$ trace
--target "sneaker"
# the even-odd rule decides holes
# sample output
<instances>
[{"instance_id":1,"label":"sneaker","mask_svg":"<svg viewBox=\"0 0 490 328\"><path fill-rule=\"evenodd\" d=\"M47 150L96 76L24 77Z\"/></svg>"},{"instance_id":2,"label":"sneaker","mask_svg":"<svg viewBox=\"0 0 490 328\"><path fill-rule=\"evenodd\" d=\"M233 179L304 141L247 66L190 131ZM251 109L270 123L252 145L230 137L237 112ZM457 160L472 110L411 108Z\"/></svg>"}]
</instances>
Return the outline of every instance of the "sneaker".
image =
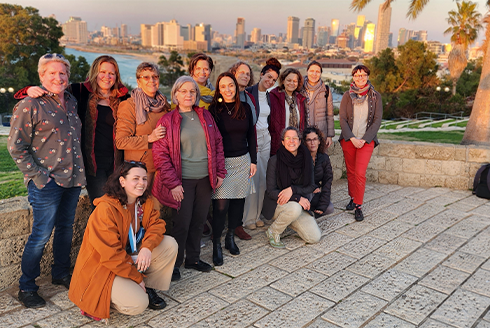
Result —
<instances>
[{"instance_id":1,"label":"sneaker","mask_svg":"<svg viewBox=\"0 0 490 328\"><path fill-rule=\"evenodd\" d=\"M173 271L171 279L171 281L177 281L181 279L181 276L179 268L174 268Z\"/></svg>"},{"instance_id":2,"label":"sneaker","mask_svg":"<svg viewBox=\"0 0 490 328\"><path fill-rule=\"evenodd\" d=\"M242 240L249 240L253 238L246 232L245 231L242 226L238 226L235 230L235 235Z\"/></svg>"},{"instance_id":3,"label":"sneaker","mask_svg":"<svg viewBox=\"0 0 490 328\"><path fill-rule=\"evenodd\" d=\"M355 220L358 221L363 221L364 219L364 217L362 211L360 207L356 207L355 210Z\"/></svg>"},{"instance_id":4,"label":"sneaker","mask_svg":"<svg viewBox=\"0 0 490 328\"><path fill-rule=\"evenodd\" d=\"M200 260L199 259L197 263L187 264L186 262L185 267L185 268L189 269L193 269L202 272L209 272L212 270L212 266L207 263Z\"/></svg>"},{"instance_id":5,"label":"sneaker","mask_svg":"<svg viewBox=\"0 0 490 328\"><path fill-rule=\"evenodd\" d=\"M346 207L346 210L354 210L355 206L354 201L353 203L353 198L351 198L350 201Z\"/></svg>"},{"instance_id":6,"label":"sneaker","mask_svg":"<svg viewBox=\"0 0 490 328\"><path fill-rule=\"evenodd\" d=\"M164 309L167 305L164 299L163 299L158 295L154 289L146 287L146 293L148 294L149 304L149 308L156 310Z\"/></svg>"},{"instance_id":7,"label":"sneaker","mask_svg":"<svg viewBox=\"0 0 490 328\"><path fill-rule=\"evenodd\" d=\"M38 308L43 307L46 305L46 301L41 297L38 295L37 291L19 291L18 296L19 301L27 308Z\"/></svg>"},{"instance_id":8,"label":"sneaker","mask_svg":"<svg viewBox=\"0 0 490 328\"><path fill-rule=\"evenodd\" d=\"M60 279L52 279L52 284L55 285L62 285L69 289L72 275L68 275Z\"/></svg>"},{"instance_id":9,"label":"sneaker","mask_svg":"<svg viewBox=\"0 0 490 328\"><path fill-rule=\"evenodd\" d=\"M280 235L276 233L273 233L270 229L270 228L266 230L266 235L268 238L271 246L275 248L285 248L285 244L280 241Z\"/></svg>"},{"instance_id":10,"label":"sneaker","mask_svg":"<svg viewBox=\"0 0 490 328\"><path fill-rule=\"evenodd\" d=\"M258 227L257 226L255 223L251 223L251 224L244 225L243 227L250 230L254 230Z\"/></svg>"},{"instance_id":11,"label":"sneaker","mask_svg":"<svg viewBox=\"0 0 490 328\"><path fill-rule=\"evenodd\" d=\"M264 222L262 220L258 219L255 224L256 224L257 227L262 227L264 226Z\"/></svg>"}]
</instances>

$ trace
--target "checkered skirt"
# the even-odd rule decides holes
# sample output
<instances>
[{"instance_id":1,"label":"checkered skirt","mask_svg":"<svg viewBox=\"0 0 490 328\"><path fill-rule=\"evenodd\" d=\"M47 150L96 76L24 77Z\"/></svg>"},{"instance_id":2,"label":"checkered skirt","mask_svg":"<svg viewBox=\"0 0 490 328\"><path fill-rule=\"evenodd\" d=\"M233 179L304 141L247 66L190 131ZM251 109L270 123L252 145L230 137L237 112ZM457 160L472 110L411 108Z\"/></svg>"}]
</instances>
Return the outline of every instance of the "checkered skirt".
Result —
<instances>
[{"instance_id":1,"label":"checkered skirt","mask_svg":"<svg viewBox=\"0 0 490 328\"><path fill-rule=\"evenodd\" d=\"M212 199L235 199L244 198L250 194L255 193L255 187L252 179L249 178L251 161L249 153L242 156L225 158L225 167L227 171L227 174L221 186L214 191L212 195Z\"/></svg>"}]
</instances>

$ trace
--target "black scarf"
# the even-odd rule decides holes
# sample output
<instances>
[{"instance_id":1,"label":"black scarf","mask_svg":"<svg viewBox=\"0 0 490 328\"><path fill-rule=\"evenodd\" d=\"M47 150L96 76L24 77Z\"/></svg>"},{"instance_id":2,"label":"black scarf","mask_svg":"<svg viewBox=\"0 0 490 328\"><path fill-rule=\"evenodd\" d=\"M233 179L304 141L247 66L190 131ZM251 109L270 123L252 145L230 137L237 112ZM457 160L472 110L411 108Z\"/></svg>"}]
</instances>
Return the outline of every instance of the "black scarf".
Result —
<instances>
[{"instance_id":1,"label":"black scarf","mask_svg":"<svg viewBox=\"0 0 490 328\"><path fill-rule=\"evenodd\" d=\"M297 155L295 156L290 152L281 144L281 145L277 152L277 162L276 166L278 179L278 185L281 190L290 187L293 181L297 181L303 175L303 187L310 185L314 182L311 179L313 175L313 163L310 152L305 145L301 144L298 149Z\"/></svg>"}]
</instances>

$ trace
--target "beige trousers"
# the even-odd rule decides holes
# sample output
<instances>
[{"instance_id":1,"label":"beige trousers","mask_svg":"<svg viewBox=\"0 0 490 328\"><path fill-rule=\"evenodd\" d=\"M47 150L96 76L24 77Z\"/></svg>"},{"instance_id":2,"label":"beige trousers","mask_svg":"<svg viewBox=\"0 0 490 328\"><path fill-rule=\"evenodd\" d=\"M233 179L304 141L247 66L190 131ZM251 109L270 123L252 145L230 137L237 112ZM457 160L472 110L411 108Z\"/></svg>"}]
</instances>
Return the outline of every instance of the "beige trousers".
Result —
<instances>
[{"instance_id":1,"label":"beige trousers","mask_svg":"<svg viewBox=\"0 0 490 328\"><path fill-rule=\"evenodd\" d=\"M290 225L306 243L317 243L321 238L321 232L314 218L308 212L304 211L301 205L298 202L290 201L283 205L277 205L273 218L274 221L270 227L271 231L275 233L280 234Z\"/></svg>"},{"instance_id":2,"label":"beige trousers","mask_svg":"<svg viewBox=\"0 0 490 328\"><path fill-rule=\"evenodd\" d=\"M174 265L177 254L178 246L174 238L170 236L165 235L161 243L153 249L151 263L145 274L144 282L146 287L162 290L168 290L170 285ZM111 306L119 312L128 315L136 315L142 313L148 306L149 301L148 296L144 290L137 283L130 279L116 276L113 283L111 295Z\"/></svg>"}]
</instances>

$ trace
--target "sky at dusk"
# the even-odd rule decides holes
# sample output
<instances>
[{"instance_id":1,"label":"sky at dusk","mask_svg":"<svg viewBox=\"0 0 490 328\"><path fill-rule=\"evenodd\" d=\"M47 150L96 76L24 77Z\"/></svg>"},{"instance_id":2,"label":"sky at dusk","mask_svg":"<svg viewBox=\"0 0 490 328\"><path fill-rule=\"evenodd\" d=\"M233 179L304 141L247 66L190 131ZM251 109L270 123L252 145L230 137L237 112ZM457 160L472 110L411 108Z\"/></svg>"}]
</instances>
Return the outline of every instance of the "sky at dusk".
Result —
<instances>
[{"instance_id":1,"label":"sky at dusk","mask_svg":"<svg viewBox=\"0 0 490 328\"><path fill-rule=\"evenodd\" d=\"M154 24L158 22L176 19L181 25L203 23L211 24L214 31L233 35L237 17L244 17L247 35L255 27L262 28L262 34L271 34L286 33L288 16L295 16L300 18L300 27L304 25L304 20L309 17L315 18L316 22L315 27L326 25L330 25L332 19L336 18L340 20L341 29L356 20L357 15L361 14L376 24L379 5L384 1L378 0L372 0L362 12L358 13L350 10L350 0L294 0L183 0L77 0L12 0L8 2L26 6L31 6L39 9L41 15L46 16L54 13L59 21L63 23L71 16L78 16L87 22L89 31L99 30L102 25L112 27L119 26L123 23L128 25L130 34L139 34L140 24ZM449 42L449 36L444 36L443 32L448 27L446 19L450 10L456 9L456 0L431 0L416 20L407 20L406 15L409 4L409 0L397 0L392 3L391 31L394 35L393 40L395 46L399 28L428 31L428 40L438 40L442 42ZM477 10L484 16L488 11L485 0L477 0L478 5ZM480 31L479 41L483 40L484 32Z\"/></svg>"}]
</instances>

